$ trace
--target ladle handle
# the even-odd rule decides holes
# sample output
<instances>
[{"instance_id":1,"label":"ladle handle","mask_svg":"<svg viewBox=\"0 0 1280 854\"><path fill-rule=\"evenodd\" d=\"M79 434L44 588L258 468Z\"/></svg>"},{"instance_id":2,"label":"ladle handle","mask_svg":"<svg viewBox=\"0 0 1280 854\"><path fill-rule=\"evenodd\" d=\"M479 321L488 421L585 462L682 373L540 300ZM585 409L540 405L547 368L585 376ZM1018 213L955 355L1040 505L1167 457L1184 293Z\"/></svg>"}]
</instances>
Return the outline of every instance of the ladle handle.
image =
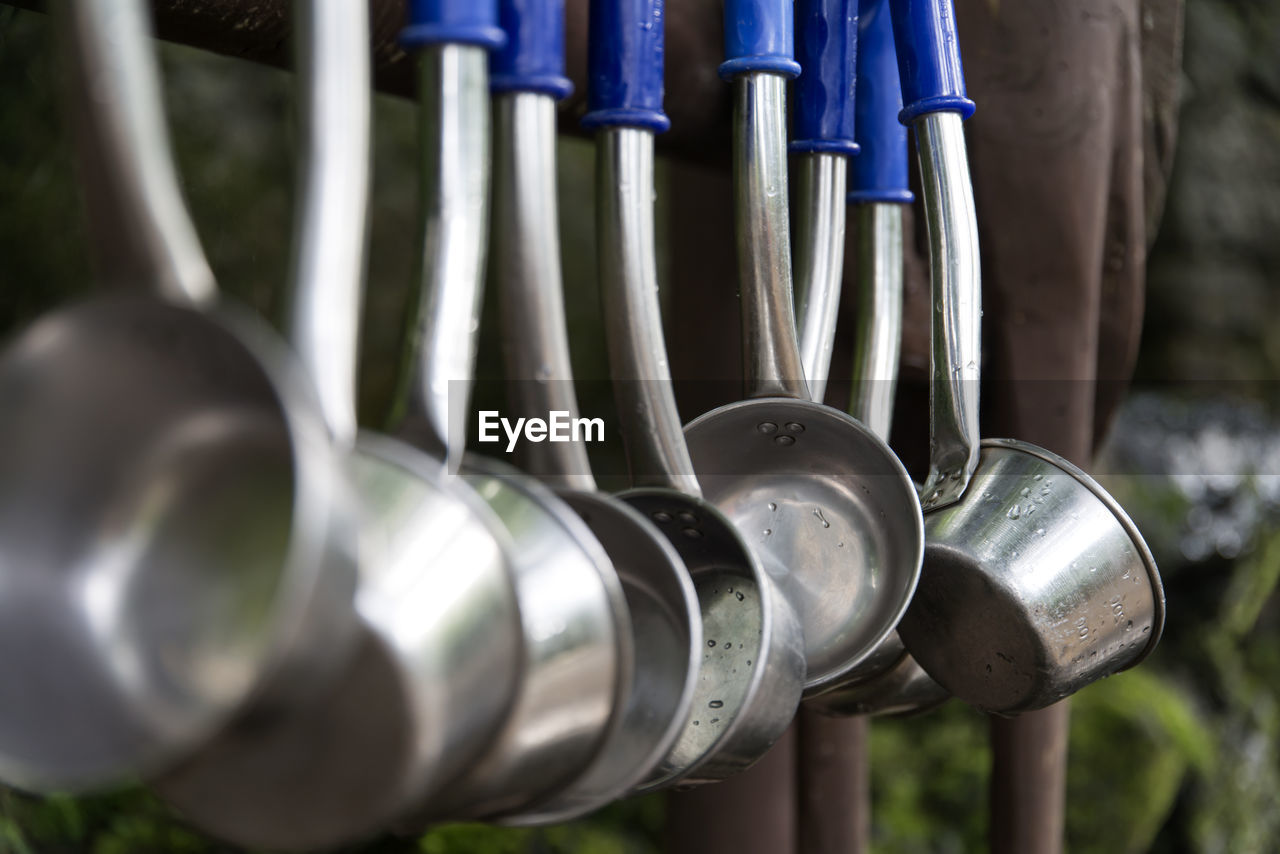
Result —
<instances>
[{"instance_id":1,"label":"ladle handle","mask_svg":"<svg viewBox=\"0 0 1280 854\"><path fill-rule=\"evenodd\" d=\"M734 84L733 140L735 228L742 301L743 353L748 397L809 398L797 341L793 302L786 148L786 80L799 75L800 67L793 59L793 0L726 0L724 11L726 61L720 65L720 75Z\"/></svg>"},{"instance_id":2,"label":"ladle handle","mask_svg":"<svg viewBox=\"0 0 1280 854\"><path fill-rule=\"evenodd\" d=\"M348 446L354 442L357 428L356 399L360 317L363 296L369 200L371 105L368 5L341 0L299 0L294 4L302 75L302 118L306 133L301 162L289 320L289 337L318 393L323 414L337 442Z\"/></svg>"},{"instance_id":3,"label":"ladle handle","mask_svg":"<svg viewBox=\"0 0 1280 854\"><path fill-rule=\"evenodd\" d=\"M795 84L792 153L798 155L795 202L794 268L800 356L810 396L818 403L824 399L833 347L843 272L846 219L847 159L859 152L855 136L855 107L858 0L797 0L795 52L802 70Z\"/></svg>"},{"instance_id":4,"label":"ladle handle","mask_svg":"<svg viewBox=\"0 0 1280 854\"><path fill-rule=\"evenodd\" d=\"M216 299L216 284L179 187L164 115L157 63L153 47L149 5L141 0L67 0L54 6L72 49L72 93L80 126L81 155L88 163L90 212L96 243L101 244L102 273L114 284L145 288L177 302L207 304Z\"/></svg>"},{"instance_id":5,"label":"ladle handle","mask_svg":"<svg viewBox=\"0 0 1280 854\"><path fill-rule=\"evenodd\" d=\"M490 88L493 95L494 137L493 204L490 262L498 290L510 403L518 416L549 418L554 411L575 419L579 412L574 386L564 310L556 183L556 101L569 94L573 87L564 73L564 0L499 0L499 20L507 36L507 44L490 58ZM526 470L560 486L587 491L595 489L584 442L545 442L527 444Z\"/></svg>"},{"instance_id":6,"label":"ladle handle","mask_svg":"<svg viewBox=\"0 0 1280 854\"><path fill-rule=\"evenodd\" d=\"M581 124L596 131L597 257L615 402L634 484L672 488L696 496L701 494L686 445L672 385L663 331L656 267L654 227L653 135L670 127L663 109L663 63L664 33L662 0L592 0L589 10L590 28L588 51L588 111Z\"/></svg>"},{"instance_id":7,"label":"ladle handle","mask_svg":"<svg viewBox=\"0 0 1280 854\"><path fill-rule=\"evenodd\" d=\"M490 135L488 51L501 47L506 38L497 24L496 0L414 0L410 4L410 24L401 34L404 45L421 50L420 75L421 186L424 210L421 285L415 328L410 337L409 362L399 430L411 441L455 470L465 448L467 420L482 297L488 223Z\"/></svg>"},{"instance_id":8,"label":"ladle handle","mask_svg":"<svg viewBox=\"0 0 1280 854\"><path fill-rule=\"evenodd\" d=\"M902 103L892 25L886 0L861 0L859 17L858 82L855 114L860 153L853 161L848 202L856 207L858 248L856 277L858 297L856 319L850 412L887 442L891 426L900 354L903 288L903 206L914 201L908 185L907 129L897 120Z\"/></svg>"},{"instance_id":9,"label":"ladle handle","mask_svg":"<svg viewBox=\"0 0 1280 854\"><path fill-rule=\"evenodd\" d=\"M932 324L931 347L931 469L922 490L922 505L927 512L956 502L964 492L979 461L979 414L981 283L976 218L962 124L975 105L966 97L955 27L954 10L949 0L890 0L904 102L900 118L915 128L930 249Z\"/></svg>"}]
</instances>

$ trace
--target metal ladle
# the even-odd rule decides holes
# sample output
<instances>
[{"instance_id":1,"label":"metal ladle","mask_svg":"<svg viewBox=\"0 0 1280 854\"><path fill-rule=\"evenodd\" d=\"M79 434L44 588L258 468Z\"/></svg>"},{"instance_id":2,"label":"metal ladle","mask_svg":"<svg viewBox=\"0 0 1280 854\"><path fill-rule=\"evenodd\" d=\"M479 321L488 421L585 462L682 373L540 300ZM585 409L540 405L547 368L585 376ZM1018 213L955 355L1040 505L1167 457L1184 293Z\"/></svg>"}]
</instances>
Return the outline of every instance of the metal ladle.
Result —
<instances>
[{"instance_id":1,"label":"metal ladle","mask_svg":"<svg viewBox=\"0 0 1280 854\"><path fill-rule=\"evenodd\" d=\"M355 523L324 415L325 392L317 394L294 356L261 321L221 299L178 190L163 120L146 5L138 0L83 0L58 8L76 59L78 111L91 131L91 150L115 251L134 266L120 284L151 294L101 298L47 314L10 343L0 361L0 691L0 780L34 790L82 789L161 769L193 751L248 705L307 703L346 665L354 645Z\"/></svg>"},{"instance_id":2,"label":"metal ladle","mask_svg":"<svg viewBox=\"0 0 1280 854\"><path fill-rule=\"evenodd\" d=\"M905 106L900 119L915 129L929 235L933 309L931 363L931 469L922 491L926 535L925 566L915 598L900 625L901 638L913 657L944 688L983 711L1009 715L1047 706L1099 678L1139 663L1156 645L1164 622L1164 593L1153 558L1136 527L1112 497L1075 465L1043 449L1008 438L978 442L980 280L976 220L962 127L974 106L965 96L952 6L940 0L922 3L890 0Z\"/></svg>"},{"instance_id":3,"label":"metal ladle","mask_svg":"<svg viewBox=\"0 0 1280 854\"><path fill-rule=\"evenodd\" d=\"M674 745L638 790L715 781L751 766L781 736L796 712L804 677L803 641L799 622L735 527L702 496L684 442L669 373L658 296L654 226L653 135L670 125L662 109L662 35L660 0L617 4L615 21L624 37L612 50L601 38L592 39L589 125L597 129L596 188L600 275L615 399L635 487L619 496L653 521L679 553L696 591L704 630L692 711ZM592 13L606 13L598 3Z\"/></svg>"},{"instance_id":4,"label":"metal ladle","mask_svg":"<svg viewBox=\"0 0 1280 854\"><path fill-rule=\"evenodd\" d=\"M909 189L906 128L896 119L902 105L892 27L886 0L860 0L858 15L857 87L855 101L856 137L862 149L853 160L848 202L856 207L858 244L856 276L858 291L850 413L887 441L891 425L901 342L903 286L903 209L914 200ZM807 700L807 707L833 715L909 714L929 710L951 696L933 681L906 651L896 630L881 643L874 655L854 678ZM830 342L813 340L834 333L805 313L800 332L803 353L830 352ZM826 363L813 367L825 374Z\"/></svg>"},{"instance_id":5,"label":"metal ladle","mask_svg":"<svg viewBox=\"0 0 1280 854\"><path fill-rule=\"evenodd\" d=\"M522 674L525 644L512 571L514 543L501 519L466 486L446 476L442 460L405 443L367 431L356 434L355 372L368 208L370 96L367 7L338 0L319 0L296 5L307 133L302 170L290 324L296 345L320 374L331 379L330 411L355 485L360 527L360 580L356 603L360 631L358 652L325 693L304 704L250 709L194 756L152 783L162 796L202 830L243 845L296 850L347 844L381 831L408 804L421 802L475 759L498 730L513 704ZM437 93L441 59L434 54L424 62L424 109L440 117L443 136L460 135L462 126Z\"/></svg>"},{"instance_id":6,"label":"metal ladle","mask_svg":"<svg viewBox=\"0 0 1280 854\"><path fill-rule=\"evenodd\" d=\"M785 82L799 69L791 57L792 4L787 0L741 0L725 3L727 60L720 73L735 80L735 200L743 309L743 342L749 398L702 415L685 428L689 452L707 496L738 526L804 625L807 694L846 678L871 655L904 613L918 577L922 537L919 505L914 486L900 461L871 430L848 415L810 400L796 341L792 306L785 135Z\"/></svg>"},{"instance_id":7,"label":"metal ladle","mask_svg":"<svg viewBox=\"0 0 1280 854\"><path fill-rule=\"evenodd\" d=\"M399 828L412 831L431 821L495 816L525 809L573 780L592 759L630 683L634 658L632 634L623 588L605 550L578 515L543 485L494 460L467 459L460 476L501 519L514 541L514 575L525 643L517 694L501 727L448 786L409 806L398 821ZM462 455L483 280L488 208L490 130L487 55L474 45L503 38L497 23L497 3L450 0L411 4L411 14L439 16L428 22L417 19L407 35L415 43L437 45L427 51L427 67L435 68L424 91L441 94L445 110L424 109L424 177L428 207L423 259L427 269L415 353L408 379L408 411L401 430L425 445L450 450L451 467ZM483 681L494 677L476 670L468 678Z\"/></svg>"},{"instance_id":8,"label":"metal ladle","mask_svg":"<svg viewBox=\"0 0 1280 854\"><path fill-rule=\"evenodd\" d=\"M572 88L563 71L564 8L562 0L527 2L502 1L499 8L510 41L493 62L495 133L494 228L491 258L500 293L507 371L524 414L561 412L574 419L578 414L566 329L560 260L555 159L555 102ZM581 516L607 551L622 582L635 639L635 666L604 736L589 764L569 783L539 802L503 819L506 824L531 825L566 821L615 801L645 780L673 745L689 717L702 651L702 626L695 593L678 553L653 522L622 500L597 490L584 442L532 444L529 468L559 487L556 493ZM639 24L610 0L591 6L591 51L613 51L620 43L617 32Z\"/></svg>"}]
</instances>

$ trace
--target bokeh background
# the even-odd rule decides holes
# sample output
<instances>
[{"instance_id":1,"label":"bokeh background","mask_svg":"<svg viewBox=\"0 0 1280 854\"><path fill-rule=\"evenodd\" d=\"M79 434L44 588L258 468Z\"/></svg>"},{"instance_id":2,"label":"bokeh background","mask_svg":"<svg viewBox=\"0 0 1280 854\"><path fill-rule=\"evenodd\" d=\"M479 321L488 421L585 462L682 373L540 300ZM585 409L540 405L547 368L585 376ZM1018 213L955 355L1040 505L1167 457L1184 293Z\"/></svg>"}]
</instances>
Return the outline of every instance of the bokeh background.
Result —
<instances>
[{"instance_id":1,"label":"bokeh background","mask_svg":"<svg viewBox=\"0 0 1280 854\"><path fill-rule=\"evenodd\" d=\"M1157 556L1170 602L1165 639L1147 664L1081 691L1072 707L1066 850L1073 852L1274 852L1280 839L1280 537L1280 307L1280 3L1263 0L1187 0L1178 143L1166 210L1149 264L1147 319L1136 380L1098 460L1097 472L1133 514ZM188 48L160 47L169 117L186 193L221 287L278 321L291 237L296 131L290 74ZM59 105L58 49L46 17L0 5L0 339L51 306L92 292L92 279L67 123ZM954 701L917 719L876 721L872 729L873 847L878 853L978 851L985 837L988 753L985 718ZM390 402L413 268L417 228L414 109L407 100L377 97L375 197L361 383L361 420L379 425ZM138 788L87 798L35 798L0 787L0 854L46 852L224 852L235 850L199 835ZM382 839L358 850L373 852L657 852L663 818L661 797L623 803L581 822L537 831L465 826L441 827L420 839ZM576 369L582 378L604 379L606 367L594 278L591 145L566 137L560 142L561 225ZM496 332L486 323L481 375L500 374ZM668 173L659 167L659 200Z\"/></svg>"}]
</instances>

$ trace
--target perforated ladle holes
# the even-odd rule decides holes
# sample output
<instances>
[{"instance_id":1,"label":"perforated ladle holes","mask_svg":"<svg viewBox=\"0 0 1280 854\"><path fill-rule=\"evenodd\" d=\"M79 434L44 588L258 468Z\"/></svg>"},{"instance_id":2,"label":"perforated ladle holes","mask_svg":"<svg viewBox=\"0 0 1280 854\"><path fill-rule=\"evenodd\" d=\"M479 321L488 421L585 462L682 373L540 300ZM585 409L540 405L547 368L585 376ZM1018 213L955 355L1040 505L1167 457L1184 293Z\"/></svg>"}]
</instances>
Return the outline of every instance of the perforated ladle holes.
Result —
<instances>
[{"instance_id":1,"label":"perforated ladle holes","mask_svg":"<svg viewBox=\"0 0 1280 854\"><path fill-rule=\"evenodd\" d=\"M788 447L794 445L799 435L805 431L805 426L797 422L786 422L785 427L785 432L779 432L779 425L772 421L764 421L757 425L758 432L765 436L772 437L774 444L783 447Z\"/></svg>"}]
</instances>

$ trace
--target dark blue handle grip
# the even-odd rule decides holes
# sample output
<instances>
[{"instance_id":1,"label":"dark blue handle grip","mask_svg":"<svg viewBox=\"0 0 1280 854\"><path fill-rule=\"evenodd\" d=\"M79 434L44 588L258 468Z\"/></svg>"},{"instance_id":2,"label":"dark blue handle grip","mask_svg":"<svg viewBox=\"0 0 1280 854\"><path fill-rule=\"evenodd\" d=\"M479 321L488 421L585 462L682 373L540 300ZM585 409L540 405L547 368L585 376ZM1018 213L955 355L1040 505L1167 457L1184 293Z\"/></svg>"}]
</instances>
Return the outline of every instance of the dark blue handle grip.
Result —
<instances>
[{"instance_id":1,"label":"dark blue handle grip","mask_svg":"<svg viewBox=\"0 0 1280 854\"><path fill-rule=\"evenodd\" d=\"M492 49L499 49L505 42L505 36L497 21L497 0L409 0L409 23L399 36L402 44L413 47L440 44L469 44Z\"/></svg>"},{"instance_id":2,"label":"dark blue handle grip","mask_svg":"<svg viewBox=\"0 0 1280 854\"><path fill-rule=\"evenodd\" d=\"M893 27L886 0L860 0L856 103L857 138L862 150L853 158L848 199L849 203L912 203L913 195L909 189L907 128L897 120L902 101Z\"/></svg>"},{"instance_id":3,"label":"dark blue handle grip","mask_svg":"<svg viewBox=\"0 0 1280 854\"><path fill-rule=\"evenodd\" d=\"M588 112L581 121L581 126L588 129L623 126L636 127L657 133L669 129L670 122L663 110L664 62L664 0L591 0L589 8L588 79Z\"/></svg>"},{"instance_id":4,"label":"dark blue handle grip","mask_svg":"<svg viewBox=\"0 0 1280 854\"><path fill-rule=\"evenodd\" d=\"M858 34L858 0L796 0L796 55L802 70L794 89L795 106L791 150L795 152L832 152L853 155L859 151L855 138L855 107L856 61Z\"/></svg>"},{"instance_id":5,"label":"dark blue handle grip","mask_svg":"<svg viewBox=\"0 0 1280 854\"><path fill-rule=\"evenodd\" d=\"M974 103L967 98L957 36L953 0L890 0L902 87L904 107L899 118L905 125L922 115L935 112L957 112L966 119L975 111Z\"/></svg>"},{"instance_id":6,"label":"dark blue handle grip","mask_svg":"<svg viewBox=\"0 0 1280 854\"><path fill-rule=\"evenodd\" d=\"M545 94L558 99L568 96L572 91L572 82L564 75L565 23L564 0L498 0L498 20L506 36L506 45L490 56L490 89L494 92L529 92Z\"/></svg>"},{"instance_id":7,"label":"dark blue handle grip","mask_svg":"<svg viewBox=\"0 0 1280 854\"><path fill-rule=\"evenodd\" d=\"M764 71L795 77L800 73L800 65L794 60L793 0L725 0L724 21L725 61L719 67L720 76L727 80L745 72Z\"/></svg>"}]
</instances>

